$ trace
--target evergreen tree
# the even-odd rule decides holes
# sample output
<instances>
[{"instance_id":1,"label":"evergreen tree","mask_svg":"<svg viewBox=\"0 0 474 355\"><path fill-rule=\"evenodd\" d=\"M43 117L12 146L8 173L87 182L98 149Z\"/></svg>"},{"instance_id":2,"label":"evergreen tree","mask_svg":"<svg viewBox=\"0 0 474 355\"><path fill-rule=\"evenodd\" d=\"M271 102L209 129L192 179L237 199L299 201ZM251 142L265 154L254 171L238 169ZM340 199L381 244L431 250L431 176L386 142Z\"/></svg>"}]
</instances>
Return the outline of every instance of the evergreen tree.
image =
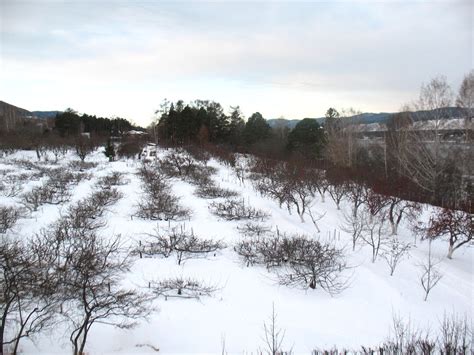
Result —
<instances>
[{"instance_id":1,"label":"evergreen tree","mask_svg":"<svg viewBox=\"0 0 474 355\"><path fill-rule=\"evenodd\" d=\"M242 133L245 127L245 123L239 106L234 107L230 107L232 111L230 116L229 131L229 141L232 145L236 146L241 143L241 139Z\"/></svg>"},{"instance_id":2,"label":"evergreen tree","mask_svg":"<svg viewBox=\"0 0 474 355\"><path fill-rule=\"evenodd\" d=\"M106 143L104 153L106 157L108 157L110 162L114 161L116 153L115 150L115 148L110 138L109 138Z\"/></svg>"},{"instance_id":3,"label":"evergreen tree","mask_svg":"<svg viewBox=\"0 0 474 355\"><path fill-rule=\"evenodd\" d=\"M261 140L269 138L271 134L271 127L258 111L250 116L247 122L243 131L243 138L246 144L253 144Z\"/></svg>"},{"instance_id":4,"label":"evergreen tree","mask_svg":"<svg viewBox=\"0 0 474 355\"><path fill-rule=\"evenodd\" d=\"M293 152L298 152L309 158L319 158L321 156L325 141L324 131L315 119L306 118L300 121L288 135L288 149Z\"/></svg>"}]
</instances>

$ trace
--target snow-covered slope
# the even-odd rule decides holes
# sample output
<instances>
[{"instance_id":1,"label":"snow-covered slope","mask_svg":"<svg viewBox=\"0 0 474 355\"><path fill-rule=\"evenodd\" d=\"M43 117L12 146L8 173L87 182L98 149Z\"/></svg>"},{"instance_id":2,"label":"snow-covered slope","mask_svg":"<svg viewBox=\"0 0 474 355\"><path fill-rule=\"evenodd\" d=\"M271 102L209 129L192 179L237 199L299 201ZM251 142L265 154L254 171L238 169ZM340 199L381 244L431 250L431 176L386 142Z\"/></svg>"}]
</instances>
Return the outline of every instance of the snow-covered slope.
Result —
<instances>
[{"instance_id":1,"label":"snow-covered slope","mask_svg":"<svg viewBox=\"0 0 474 355\"><path fill-rule=\"evenodd\" d=\"M415 239L412 232L405 225L400 228L400 239L415 243L409 258L402 261L392 277L382 257L372 264L370 248L361 244L352 252L350 236L340 230L341 213L328 195L324 203L318 200L313 207L314 212L327 213L319 223L321 232L317 234L312 222L302 223L296 213L290 214L276 202L258 195L248 180L242 185L232 170L211 159L210 164L219 170L213 179L221 186L237 191L246 202L271 214L265 225L283 232L307 234L314 238L330 239L339 246L344 247L350 269L350 286L339 295L332 296L320 289L307 290L284 287L277 284L274 274L259 266L246 267L232 248L241 237L237 229L241 222L220 220L208 211L209 200L200 199L193 194L196 187L177 179L172 180L172 190L181 198L180 203L192 210L192 217L185 222L187 228L192 228L197 236L222 240L228 246L224 250L205 259L191 259L178 266L174 258L137 258L131 272L125 276L124 283L130 286L146 288L149 280L156 280L170 276L192 276L220 288L213 297L203 297L199 300L172 298L157 298L155 302L158 309L147 322L143 321L135 329L123 330L105 325L93 325L86 349L89 354L122 353L154 353L152 347L160 349L160 353L220 353L225 345L225 350L230 353L254 352L265 347L263 325L271 315L273 303L278 316L277 325L286 331L283 348L298 353L308 353L314 348L349 347L378 344L388 337L394 313L423 329L436 329L445 312L465 315L472 319L473 311L473 248L465 247L455 252L453 261L446 259L447 242L439 240L432 243L434 257L442 262L438 265L444 276L425 302L420 280L419 264L427 257L428 244ZM112 171L121 171L130 183L117 187L125 196L107 212L107 227L100 233L105 236L121 233L133 246L158 226L162 228L182 224L183 222L149 221L132 217L142 193L141 184L136 172L141 163L130 160L110 162L99 151L86 159L99 164L90 171L94 178L80 182L75 188L69 204L79 200L91 192L97 179ZM24 340L21 349L24 354L53 353L70 353L70 347L66 323L60 323L56 328L35 338L35 342ZM45 205L29 217L20 220L13 232L17 237L32 235L59 217L66 206ZM0 169L7 174L16 174L20 172L13 159L35 160L34 152L19 152L0 160ZM0 205L20 204L20 195L13 197L0 196ZM22 189L27 191L40 182L27 180ZM76 157L69 155L58 164L65 165ZM422 218L427 218L429 212L426 208ZM342 209L349 207L343 201Z\"/></svg>"}]
</instances>

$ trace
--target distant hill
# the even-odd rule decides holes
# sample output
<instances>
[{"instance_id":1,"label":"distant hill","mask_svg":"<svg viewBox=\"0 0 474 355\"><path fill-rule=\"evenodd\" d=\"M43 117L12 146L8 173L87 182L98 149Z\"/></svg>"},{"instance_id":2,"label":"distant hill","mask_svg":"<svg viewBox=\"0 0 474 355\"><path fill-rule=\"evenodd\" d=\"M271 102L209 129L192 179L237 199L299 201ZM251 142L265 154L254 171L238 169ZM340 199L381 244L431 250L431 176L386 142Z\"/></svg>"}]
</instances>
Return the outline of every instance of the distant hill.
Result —
<instances>
[{"instance_id":1,"label":"distant hill","mask_svg":"<svg viewBox=\"0 0 474 355\"><path fill-rule=\"evenodd\" d=\"M0 130L9 131L15 128L17 124L18 124L24 120L32 117L32 113L26 109L20 108L2 101L0 101Z\"/></svg>"},{"instance_id":2,"label":"distant hill","mask_svg":"<svg viewBox=\"0 0 474 355\"><path fill-rule=\"evenodd\" d=\"M32 115L35 117L42 119L55 118L57 114L59 114L63 112L61 111L32 111Z\"/></svg>"},{"instance_id":3,"label":"distant hill","mask_svg":"<svg viewBox=\"0 0 474 355\"><path fill-rule=\"evenodd\" d=\"M33 121L35 124L34 120L40 120L43 122L35 121L39 124L44 124L44 120L51 118L55 118L58 113L61 113L61 111L30 111L13 105L0 100L0 131L5 131L7 132L16 129L20 123L23 123L27 120Z\"/></svg>"},{"instance_id":4,"label":"distant hill","mask_svg":"<svg viewBox=\"0 0 474 355\"><path fill-rule=\"evenodd\" d=\"M348 117L349 118L353 119L353 122L359 124L386 123L391 116L396 113L387 113L383 112L381 113L364 113ZM300 120L296 119L289 119L279 118L277 119L268 119L267 121L271 127L285 126L293 129ZM451 107L443 109L443 119L449 119L462 117L465 112L460 108L454 107ZM412 113L413 121L423 121L433 118L433 112L429 111L417 111ZM325 117L320 117L318 118L312 118L322 125L325 121Z\"/></svg>"}]
</instances>

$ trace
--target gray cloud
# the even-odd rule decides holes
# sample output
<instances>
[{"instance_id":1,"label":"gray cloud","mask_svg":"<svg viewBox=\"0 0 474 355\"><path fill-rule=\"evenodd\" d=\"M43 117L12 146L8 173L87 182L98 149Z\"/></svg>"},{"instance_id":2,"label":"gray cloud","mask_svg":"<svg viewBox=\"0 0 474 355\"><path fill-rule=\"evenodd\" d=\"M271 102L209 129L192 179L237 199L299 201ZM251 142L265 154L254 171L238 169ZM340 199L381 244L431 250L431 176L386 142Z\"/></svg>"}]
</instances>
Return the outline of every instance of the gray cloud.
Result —
<instances>
[{"instance_id":1,"label":"gray cloud","mask_svg":"<svg viewBox=\"0 0 474 355\"><path fill-rule=\"evenodd\" d=\"M70 89L71 96L82 95L77 86L100 92L105 88L118 97L136 97L137 90L142 94L130 106L120 108L143 121L147 119L162 98L171 94L191 99L199 97L205 92L212 100L221 98L229 104L241 104L245 111L259 110L268 115L285 115L295 117L320 115L327 107L341 105L354 106L368 110L394 110L415 95L421 83L438 74L446 74L454 86L458 85L464 74L472 68L472 5L467 2L388 1L384 2L206 2L133 2L116 1L60 2L45 1L23 2L3 0L1 7L1 51L2 67L0 93L14 100L35 104L40 101L37 92L22 86L44 85L41 100L56 108L54 90ZM75 96L73 101L79 105L107 113L121 114L109 103L88 103ZM293 98L276 106L272 95ZM263 101L257 103L251 96L258 91Z\"/></svg>"}]
</instances>

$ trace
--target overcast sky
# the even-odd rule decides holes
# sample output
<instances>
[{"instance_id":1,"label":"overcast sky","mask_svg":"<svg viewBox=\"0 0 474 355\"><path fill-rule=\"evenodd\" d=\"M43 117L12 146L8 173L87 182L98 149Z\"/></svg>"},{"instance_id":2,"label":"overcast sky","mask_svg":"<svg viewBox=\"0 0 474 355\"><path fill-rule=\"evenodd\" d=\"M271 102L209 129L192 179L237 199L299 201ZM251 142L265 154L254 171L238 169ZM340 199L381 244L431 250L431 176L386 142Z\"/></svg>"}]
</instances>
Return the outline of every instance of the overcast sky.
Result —
<instances>
[{"instance_id":1,"label":"overcast sky","mask_svg":"<svg viewBox=\"0 0 474 355\"><path fill-rule=\"evenodd\" d=\"M0 0L0 99L28 110L63 110L68 107L91 114L125 117L146 126L163 99L178 100L208 99L218 101L226 108L239 104L246 117L258 110L267 118L298 118L323 116L328 107L345 108L351 107L366 112L396 111L404 104L416 98L421 84L440 74L445 75L455 91L464 75L473 68L473 2L437 1L259 1L215 2L193 1L35 1Z\"/></svg>"}]
</instances>

